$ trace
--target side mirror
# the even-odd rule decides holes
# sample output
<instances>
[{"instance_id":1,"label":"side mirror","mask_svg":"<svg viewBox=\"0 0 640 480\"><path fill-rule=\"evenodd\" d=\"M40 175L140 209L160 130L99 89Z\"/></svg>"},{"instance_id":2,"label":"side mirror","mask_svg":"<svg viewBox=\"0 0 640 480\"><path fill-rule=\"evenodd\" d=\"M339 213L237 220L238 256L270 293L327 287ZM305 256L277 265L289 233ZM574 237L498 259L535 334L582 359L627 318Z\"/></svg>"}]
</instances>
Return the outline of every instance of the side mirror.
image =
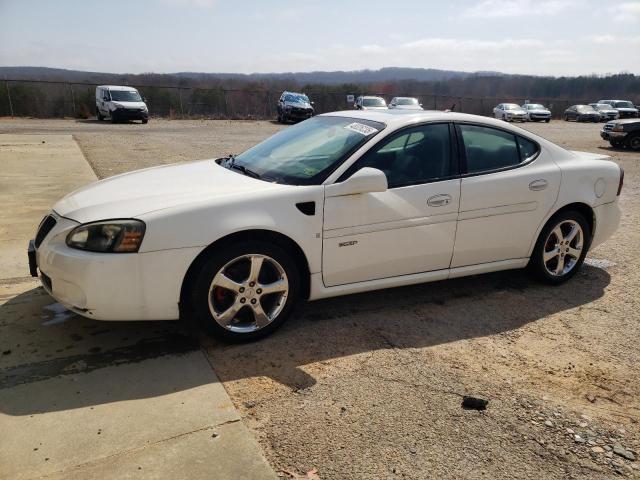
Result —
<instances>
[{"instance_id":1,"label":"side mirror","mask_svg":"<svg viewBox=\"0 0 640 480\"><path fill-rule=\"evenodd\" d=\"M356 172L345 181L327 186L325 190L327 197L333 197L359 194L364 193L383 192L388 189L388 185L386 176L381 170L369 167L364 167Z\"/></svg>"},{"instance_id":2,"label":"side mirror","mask_svg":"<svg viewBox=\"0 0 640 480\"><path fill-rule=\"evenodd\" d=\"M315 102L313 101L310 102L311 105L315 105Z\"/></svg>"},{"instance_id":3,"label":"side mirror","mask_svg":"<svg viewBox=\"0 0 640 480\"><path fill-rule=\"evenodd\" d=\"M104 96L103 99L103 101L109 101L109 97L108 96Z\"/></svg>"}]
</instances>

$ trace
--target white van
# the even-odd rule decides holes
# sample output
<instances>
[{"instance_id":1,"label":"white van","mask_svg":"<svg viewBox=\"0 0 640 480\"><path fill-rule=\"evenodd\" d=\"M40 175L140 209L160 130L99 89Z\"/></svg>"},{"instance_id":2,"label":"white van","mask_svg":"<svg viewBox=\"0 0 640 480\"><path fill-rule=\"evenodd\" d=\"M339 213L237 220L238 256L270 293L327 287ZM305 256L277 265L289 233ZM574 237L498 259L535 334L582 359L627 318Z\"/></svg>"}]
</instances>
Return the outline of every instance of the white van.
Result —
<instances>
[{"instance_id":1,"label":"white van","mask_svg":"<svg viewBox=\"0 0 640 480\"><path fill-rule=\"evenodd\" d=\"M144 99L135 88L124 86L111 86L108 85L96 87L96 115L98 120L101 121L110 116L112 123L128 120L141 120L145 125L148 121L148 109Z\"/></svg>"}]
</instances>

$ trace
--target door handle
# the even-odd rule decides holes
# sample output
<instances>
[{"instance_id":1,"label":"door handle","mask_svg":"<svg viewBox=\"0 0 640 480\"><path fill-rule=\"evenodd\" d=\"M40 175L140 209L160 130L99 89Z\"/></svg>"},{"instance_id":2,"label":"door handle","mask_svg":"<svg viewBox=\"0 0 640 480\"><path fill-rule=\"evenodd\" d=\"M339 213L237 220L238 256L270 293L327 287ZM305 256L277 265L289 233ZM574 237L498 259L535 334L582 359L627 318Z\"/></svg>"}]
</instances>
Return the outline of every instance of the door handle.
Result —
<instances>
[{"instance_id":1,"label":"door handle","mask_svg":"<svg viewBox=\"0 0 640 480\"><path fill-rule=\"evenodd\" d=\"M427 201L428 206L437 207L448 205L451 201L451 196L447 194L440 194L438 195L431 196Z\"/></svg>"},{"instance_id":2,"label":"door handle","mask_svg":"<svg viewBox=\"0 0 640 480\"><path fill-rule=\"evenodd\" d=\"M547 188L548 184L547 180L542 179L538 179L540 180L535 180L530 183L529 185L529 189L533 191L541 191Z\"/></svg>"}]
</instances>

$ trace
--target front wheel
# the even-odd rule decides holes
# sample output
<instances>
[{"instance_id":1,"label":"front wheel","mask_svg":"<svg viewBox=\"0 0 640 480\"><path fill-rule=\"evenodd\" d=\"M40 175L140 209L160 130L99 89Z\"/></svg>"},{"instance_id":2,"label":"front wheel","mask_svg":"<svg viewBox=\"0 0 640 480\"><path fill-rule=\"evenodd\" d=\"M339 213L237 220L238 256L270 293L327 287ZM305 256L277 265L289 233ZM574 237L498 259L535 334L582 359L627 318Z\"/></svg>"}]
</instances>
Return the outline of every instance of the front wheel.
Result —
<instances>
[{"instance_id":1,"label":"front wheel","mask_svg":"<svg viewBox=\"0 0 640 480\"><path fill-rule=\"evenodd\" d=\"M568 211L554 216L544 227L537 241L528 265L529 271L538 279L548 284L557 285L567 281L580 269L589 248L591 237L589 225L583 215L574 211Z\"/></svg>"},{"instance_id":2,"label":"front wheel","mask_svg":"<svg viewBox=\"0 0 640 480\"><path fill-rule=\"evenodd\" d=\"M550 119L545 119L545 123L549 123L550 121Z\"/></svg>"},{"instance_id":3,"label":"front wheel","mask_svg":"<svg viewBox=\"0 0 640 480\"><path fill-rule=\"evenodd\" d=\"M640 151L640 134L636 134L630 137L629 137L626 143L629 148L635 151Z\"/></svg>"},{"instance_id":4,"label":"front wheel","mask_svg":"<svg viewBox=\"0 0 640 480\"><path fill-rule=\"evenodd\" d=\"M142 124L146 124L148 123L148 119L142 119Z\"/></svg>"},{"instance_id":5,"label":"front wheel","mask_svg":"<svg viewBox=\"0 0 640 480\"><path fill-rule=\"evenodd\" d=\"M98 121L102 121L104 120L104 116L103 116L98 108L96 108L96 116Z\"/></svg>"},{"instance_id":6,"label":"front wheel","mask_svg":"<svg viewBox=\"0 0 640 480\"><path fill-rule=\"evenodd\" d=\"M299 269L291 256L277 245L263 242L244 242L223 248L207 260L197 276L192 292L192 305L193 311L205 331L223 340L234 342L252 341L270 334L285 322L292 312L299 293L300 279Z\"/></svg>"}]
</instances>

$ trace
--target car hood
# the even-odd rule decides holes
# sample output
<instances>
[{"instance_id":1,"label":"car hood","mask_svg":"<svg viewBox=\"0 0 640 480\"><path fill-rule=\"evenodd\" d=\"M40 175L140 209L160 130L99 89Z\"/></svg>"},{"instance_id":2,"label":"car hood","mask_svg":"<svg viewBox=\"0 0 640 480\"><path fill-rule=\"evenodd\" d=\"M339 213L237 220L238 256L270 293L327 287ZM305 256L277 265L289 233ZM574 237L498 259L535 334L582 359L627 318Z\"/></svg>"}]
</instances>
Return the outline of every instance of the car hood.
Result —
<instances>
[{"instance_id":1,"label":"car hood","mask_svg":"<svg viewBox=\"0 0 640 480\"><path fill-rule=\"evenodd\" d=\"M423 110L423 108L419 105L397 105L393 108L397 109L402 110Z\"/></svg>"},{"instance_id":2,"label":"car hood","mask_svg":"<svg viewBox=\"0 0 640 480\"><path fill-rule=\"evenodd\" d=\"M505 110L505 113L510 114L514 114L518 115L527 114L527 111L523 109L517 110L519 109L515 109L513 110Z\"/></svg>"},{"instance_id":3,"label":"car hood","mask_svg":"<svg viewBox=\"0 0 640 480\"><path fill-rule=\"evenodd\" d=\"M529 112L527 113L542 114L550 114L550 111L545 109L531 109L527 111Z\"/></svg>"},{"instance_id":4,"label":"car hood","mask_svg":"<svg viewBox=\"0 0 640 480\"><path fill-rule=\"evenodd\" d=\"M310 103L294 102L285 102L285 106L289 106L294 107L311 109L313 108Z\"/></svg>"},{"instance_id":5,"label":"car hood","mask_svg":"<svg viewBox=\"0 0 640 480\"><path fill-rule=\"evenodd\" d=\"M615 107L615 110L623 112L638 112L638 109L630 107Z\"/></svg>"},{"instance_id":6,"label":"car hood","mask_svg":"<svg viewBox=\"0 0 640 480\"><path fill-rule=\"evenodd\" d=\"M137 102L117 101L113 101L113 104L121 106L125 108L131 109L138 108L143 108L147 105L143 102Z\"/></svg>"},{"instance_id":7,"label":"car hood","mask_svg":"<svg viewBox=\"0 0 640 480\"><path fill-rule=\"evenodd\" d=\"M180 206L188 203L242 195L259 190L287 188L285 185L272 183L246 176L239 172L222 167L213 160L202 160L193 162L175 164L144 169L116 176L90 184L71 193L59 201L53 208L55 212L62 216L82 223L108 219L137 217L150 212Z\"/></svg>"}]
</instances>

